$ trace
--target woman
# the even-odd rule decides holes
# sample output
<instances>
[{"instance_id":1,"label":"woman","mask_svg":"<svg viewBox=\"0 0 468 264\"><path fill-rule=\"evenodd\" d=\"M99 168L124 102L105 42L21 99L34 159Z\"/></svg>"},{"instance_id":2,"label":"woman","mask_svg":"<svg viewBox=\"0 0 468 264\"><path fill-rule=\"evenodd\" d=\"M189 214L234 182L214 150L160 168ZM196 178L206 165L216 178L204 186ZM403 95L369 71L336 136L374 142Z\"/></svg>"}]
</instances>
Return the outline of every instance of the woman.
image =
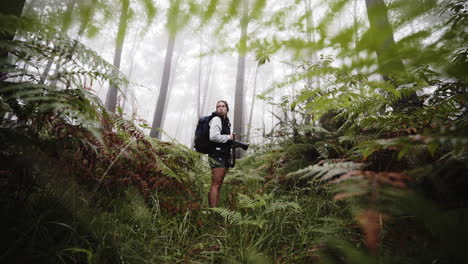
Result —
<instances>
[{"instance_id":1,"label":"woman","mask_svg":"<svg viewBox=\"0 0 468 264\"><path fill-rule=\"evenodd\" d=\"M226 101L221 100L216 103L216 111L211 114L209 137L211 142L209 151L210 165L212 169L212 183L208 195L209 207L216 207L219 200L219 194L224 178L229 167L230 151L230 146L233 136L230 131L231 124L227 115L229 107Z\"/></svg>"}]
</instances>

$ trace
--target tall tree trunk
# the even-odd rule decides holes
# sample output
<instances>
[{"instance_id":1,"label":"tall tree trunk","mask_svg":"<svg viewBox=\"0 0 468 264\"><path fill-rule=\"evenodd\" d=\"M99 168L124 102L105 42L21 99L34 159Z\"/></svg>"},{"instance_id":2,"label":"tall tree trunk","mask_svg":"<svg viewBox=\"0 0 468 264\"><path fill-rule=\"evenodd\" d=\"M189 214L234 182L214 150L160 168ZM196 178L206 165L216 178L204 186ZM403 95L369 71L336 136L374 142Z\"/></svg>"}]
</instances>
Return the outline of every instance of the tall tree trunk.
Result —
<instances>
[{"instance_id":1,"label":"tall tree trunk","mask_svg":"<svg viewBox=\"0 0 468 264\"><path fill-rule=\"evenodd\" d=\"M0 3L0 14L5 15L9 15L19 17L21 16L25 4L25 0L2 0ZM11 41L15 38L16 25L11 29L11 33L7 34L0 34L0 42L7 41ZM7 63L8 59L8 54L7 50L0 49L0 67ZM0 80L5 79L8 73L0 72Z\"/></svg>"},{"instance_id":2,"label":"tall tree trunk","mask_svg":"<svg viewBox=\"0 0 468 264\"><path fill-rule=\"evenodd\" d=\"M359 23L357 9L358 0L354 0L353 7L353 25L354 43L355 57L356 69L359 74L360 70L359 59L358 42L359 40L358 21Z\"/></svg>"},{"instance_id":3,"label":"tall tree trunk","mask_svg":"<svg viewBox=\"0 0 468 264\"><path fill-rule=\"evenodd\" d=\"M197 104L197 114L199 118L202 116L201 109L202 100L201 95L202 77L201 79L202 71L202 65L203 61L202 58L203 38L203 27L204 26L200 25L200 40L199 55L199 59L198 78L198 85Z\"/></svg>"},{"instance_id":4,"label":"tall tree trunk","mask_svg":"<svg viewBox=\"0 0 468 264\"><path fill-rule=\"evenodd\" d=\"M134 39L133 40L132 47L130 53L130 58L129 62L130 66L129 71L127 75L128 80L131 80L133 75L134 69L135 60L135 56L134 56L137 46L139 47L141 43L142 42L137 40L139 40L138 33L135 33ZM124 90L124 94L122 106L122 111L125 113L129 95L134 96L131 92L129 93L128 85L127 85ZM139 22L136 27L139 28ZM138 46L137 44L138 41Z\"/></svg>"},{"instance_id":5,"label":"tall tree trunk","mask_svg":"<svg viewBox=\"0 0 468 264\"><path fill-rule=\"evenodd\" d=\"M212 75L211 74L213 66L213 62L216 61L216 60L212 58L211 56L208 64L208 68L205 79L205 85L204 90L202 104L201 106L202 116L205 111L209 113L206 106L207 106L208 96L209 98L209 93L211 85L211 81L212 81L211 77Z\"/></svg>"},{"instance_id":6,"label":"tall tree trunk","mask_svg":"<svg viewBox=\"0 0 468 264\"><path fill-rule=\"evenodd\" d=\"M126 33L129 7L129 0L122 0L122 8L120 18L119 25L116 42L116 46L113 64L116 69L119 70L121 61L122 52ZM115 84L111 84L109 87L106 98L105 105L108 111L115 113L115 109L117 105L118 88Z\"/></svg>"},{"instance_id":7,"label":"tall tree trunk","mask_svg":"<svg viewBox=\"0 0 468 264\"><path fill-rule=\"evenodd\" d=\"M250 137L252 122L253 111L255 103L256 91L257 81L259 65L257 63L257 66L255 72L253 90L252 100L251 104L249 118L247 130L247 134L246 138L250 143Z\"/></svg>"},{"instance_id":8,"label":"tall tree trunk","mask_svg":"<svg viewBox=\"0 0 468 264\"><path fill-rule=\"evenodd\" d=\"M236 133L238 140L242 140L243 136L243 117L244 89L244 85L245 63L247 48L247 36L248 18L248 14L249 0L243 0L242 11L242 17L240 22L241 26L241 36L239 42L239 46L238 50L239 54L237 66L236 88L235 93L235 101L234 124L234 133Z\"/></svg>"},{"instance_id":9,"label":"tall tree trunk","mask_svg":"<svg viewBox=\"0 0 468 264\"><path fill-rule=\"evenodd\" d=\"M20 17L22 13L25 4L25 0L2 0L0 3L0 13L4 15L10 15L18 17Z\"/></svg>"},{"instance_id":10,"label":"tall tree trunk","mask_svg":"<svg viewBox=\"0 0 468 264\"><path fill-rule=\"evenodd\" d=\"M40 84L44 84L46 80L54 61L54 57L51 57L48 61L48 62L41 76L40 80Z\"/></svg>"},{"instance_id":11,"label":"tall tree trunk","mask_svg":"<svg viewBox=\"0 0 468 264\"><path fill-rule=\"evenodd\" d=\"M161 139L162 137L162 130L163 122L165 117L166 101L171 72L172 59L177 33L185 24L181 23L180 22L179 16L185 17L181 6L184 2L180 0L171 0L169 8L167 12L167 27L169 35L164 67L162 79L155 111L153 119L152 127L150 133L150 137Z\"/></svg>"},{"instance_id":12,"label":"tall tree trunk","mask_svg":"<svg viewBox=\"0 0 468 264\"><path fill-rule=\"evenodd\" d=\"M169 34L168 43L165 59L163 74L157 103L156 108L154 115L152 126L150 133L150 137L161 139L162 133L160 130L163 118L165 113L164 114L165 105L170 77L171 68L173 52L175 44L175 34Z\"/></svg>"},{"instance_id":13,"label":"tall tree trunk","mask_svg":"<svg viewBox=\"0 0 468 264\"><path fill-rule=\"evenodd\" d=\"M176 138L176 139L183 135L182 132L184 132L184 128L186 125L186 120L187 112L185 108L182 113L179 115L180 117L179 121L177 122L176 131L175 129L175 134L174 138ZM179 141L181 141L180 139ZM192 145L191 147L193 147Z\"/></svg>"},{"instance_id":14,"label":"tall tree trunk","mask_svg":"<svg viewBox=\"0 0 468 264\"><path fill-rule=\"evenodd\" d=\"M180 57L180 52L178 51L178 47L174 47L176 55L176 57L172 59L173 63L171 66L168 88L168 93L166 97L167 98L164 104L164 108L163 115L160 127L163 128L165 124L166 119L167 109L171 102L172 94L174 90L173 87L174 87L176 72L177 67ZM183 41L182 39L182 44L180 44L180 39L179 41L179 47L183 46ZM162 134L161 137L162 139Z\"/></svg>"},{"instance_id":15,"label":"tall tree trunk","mask_svg":"<svg viewBox=\"0 0 468 264\"><path fill-rule=\"evenodd\" d=\"M69 27L69 22L67 21L71 20L71 16L73 12L73 10L76 4L77 0L70 0L72 1L68 1L64 16L68 17L69 18L65 19L66 22L59 28L63 31L61 32L65 32L67 31ZM56 56L52 56L49 60L41 76L40 83L43 84L45 83L49 75L49 73L53 65ZM58 63L58 67L60 66Z\"/></svg>"},{"instance_id":16,"label":"tall tree trunk","mask_svg":"<svg viewBox=\"0 0 468 264\"><path fill-rule=\"evenodd\" d=\"M384 81L393 81L396 74L401 73L405 71L405 67L399 55L395 42L392 28L388 18L387 8L383 0L365 0L370 27L373 37L372 47L376 52L378 61L379 71ZM415 92L407 97L398 101L395 106L398 111L409 105L421 105Z\"/></svg>"},{"instance_id":17,"label":"tall tree trunk","mask_svg":"<svg viewBox=\"0 0 468 264\"><path fill-rule=\"evenodd\" d=\"M272 97L271 112L271 124L270 137L270 141L271 145L273 143L273 139L275 124L274 125L275 117L275 103L276 89L273 85L272 93ZM271 74L271 83L274 84L275 69L273 65L272 67Z\"/></svg>"},{"instance_id":18,"label":"tall tree trunk","mask_svg":"<svg viewBox=\"0 0 468 264\"><path fill-rule=\"evenodd\" d=\"M379 70L384 80L386 81L392 78L393 73L399 72L403 72L405 68L400 58L396 52L396 45L394 39L393 30L388 19L387 9L383 0L365 0L370 27L374 38L373 48L376 52L379 66Z\"/></svg>"},{"instance_id":19,"label":"tall tree trunk","mask_svg":"<svg viewBox=\"0 0 468 264\"><path fill-rule=\"evenodd\" d=\"M306 31L307 41L310 43L312 40L312 23L311 19L312 13L311 7L310 0L306 0L304 1L306 13ZM312 82L312 78L308 73L307 78L307 88L310 89L311 89L313 85ZM311 57L310 55L309 60L311 63L314 62L312 55Z\"/></svg>"},{"instance_id":20,"label":"tall tree trunk","mask_svg":"<svg viewBox=\"0 0 468 264\"><path fill-rule=\"evenodd\" d=\"M267 118L266 111L267 105L265 101L263 101L262 104L262 125L263 129L262 134L262 141L263 145L265 143L266 135L266 122ZM264 89L265 91L265 88Z\"/></svg>"},{"instance_id":21,"label":"tall tree trunk","mask_svg":"<svg viewBox=\"0 0 468 264\"><path fill-rule=\"evenodd\" d=\"M315 41L314 23L313 20L311 4L310 0L304 0L305 7L306 13L306 31L307 41L310 43ZM307 71L307 87L308 89L312 89L313 85L313 79ZM317 61L316 55L315 50L309 58L309 62L312 63L318 62ZM311 117L310 115L306 115L304 120L305 124L310 124L311 122ZM320 82L318 78L317 79L317 87L321 86L320 85L319 82ZM311 102L313 98L308 98L307 103Z\"/></svg>"}]
</instances>

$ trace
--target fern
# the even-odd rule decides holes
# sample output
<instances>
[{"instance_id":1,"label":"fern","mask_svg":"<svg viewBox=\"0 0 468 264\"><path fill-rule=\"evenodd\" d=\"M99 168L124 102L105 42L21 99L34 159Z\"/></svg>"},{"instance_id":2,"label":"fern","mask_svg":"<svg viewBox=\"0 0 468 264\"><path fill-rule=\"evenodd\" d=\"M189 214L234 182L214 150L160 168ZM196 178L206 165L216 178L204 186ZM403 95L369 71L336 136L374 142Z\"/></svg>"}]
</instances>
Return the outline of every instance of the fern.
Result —
<instances>
[{"instance_id":1,"label":"fern","mask_svg":"<svg viewBox=\"0 0 468 264\"><path fill-rule=\"evenodd\" d=\"M327 181L331 180L334 176L338 176L357 169L363 168L366 164L351 162L343 162L341 163L326 163L319 165L312 165L303 169L287 174L286 177L291 179L295 178L301 180L312 180Z\"/></svg>"},{"instance_id":2,"label":"fern","mask_svg":"<svg viewBox=\"0 0 468 264\"><path fill-rule=\"evenodd\" d=\"M239 206L242 208L248 208L253 209L257 208L266 207L267 203L267 202L271 196L269 195L263 196L265 195L255 195L253 199L243 194L239 194L238 197L239 202Z\"/></svg>"},{"instance_id":3,"label":"fern","mask_svg":"<svg viewBox=\"0 0 468 264\"><path fill-rule=\"evenodd\" d=\"M265 211L266 214L273 213L278 211L283 212L288 211L288 212L292 211L296 213L301 211L301 207L298 203L294 202L286 201L275 201L271 203L268 206Z\"/></svg>"},{"instance_id":4,"label":"fern","mask_svg":"<svg viewBox=\"0 0 468 264\"><path fill-rule=\"evenodd\" d=\"M233 211L223 208L211 208L211 210L219 214L224 218L225 218L228 223L233 225L236 226L256 226L260 228L262 228L264 225L266 221L263 219L251 219L251 217L242 215L238 212Z\"/></svg>"}]
</instances>

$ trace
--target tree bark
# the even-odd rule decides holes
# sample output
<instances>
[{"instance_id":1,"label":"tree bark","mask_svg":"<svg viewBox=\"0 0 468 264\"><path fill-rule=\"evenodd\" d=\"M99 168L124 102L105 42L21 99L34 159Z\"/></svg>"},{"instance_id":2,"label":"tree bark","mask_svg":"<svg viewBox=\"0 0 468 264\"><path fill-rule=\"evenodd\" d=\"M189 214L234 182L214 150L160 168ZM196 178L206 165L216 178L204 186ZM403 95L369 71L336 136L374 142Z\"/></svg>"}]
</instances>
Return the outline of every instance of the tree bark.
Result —
<instances>
[{"instance_id":1,"label":"tree bark","mask_svg":"<svg viewBox=\"0 0 468 264\"><path fill-rule=\"evenodd\" d=\"M4 15L12 15L18 17L20 17L22 13L25 4L25 0L2 0L0 3L0 13Z\"/></svg>"},{"instance_id":2,"label":"tree bark","mask_svg":"<svg viewBox=\"0 0 468 264\"><path fill-rule=\"evenodd\" d=\"M252 122L253 111L255 103L256 90L258 74L259 65L257 63L257 66L255 72L253 90L252 100L251 104L249 118L247 130L247 134L246 138L250 143L250 137Z\"/></svg>"},{"instance_id":3,"label":"tree bark","mask_svg":"<svg viewBox=\"0 0 468 264\"><path fill-rule=\"evenodd\" d=\"M310 4L310 0L305 0L304 3L305 3L306 17L306 31L307 41L310 43L312 40L312 22L311 20L312 12ZM313 85L311 76L308 73L307 78L307 85L308 89L311 89ZM310 63L314 61L312 56L310 56L309 59Z\"/></svg>"},{"instance_id":4,"label":"tree bark","mask_svg":"<svg viewBox=\"0 0 468 264\"><path fill-rule=\"evenodd\" d=\"M206 111L209 113L209 112L206 107L209 95L210 88L212 79L211 78L212 74L211 74L213 66L214 61L216 61L216 59L213 59L213 56L211 56L209 61L208 63L208 67L205 80L205 85L204 90L202 104L201 106L202 116L205 110Z\"/></svg>"},{"instance_id":5,"label":"tree bark","mask_svg":"<svg viewBox=\"0 0 468 264\"><path fill-rule=\"evenodd\" d=\"M0 14L13 16L20 17L24 8L25 4L25 0L2 0L0 3ZM0 34L0 42L8 41L12 41L15 36L16 26L14 24L12 29L11 27L11 33L7 34ZM0 66L6 64L8 60L8 53L6 50L0 49ZM0 81L7 77L6 76L7 73L0 72Z\"/></svg>"},{"instance_id":6,"label":"tree bark","mask_svg":"<svg viewBox=\"0 0 468 264\"><path fill-rule=\"evenodd\" d=\"M358 20L357 8L358 0L354 0L353 7L353 25L354 39L355 61L356 65L356 69L357 73L360 73L359 57L358 44L359 37L358 24L359 21Z\"/></svg>"},{"instance_id":7,"label":"tree bark","mask_svg":"<svg viewBox=\"0 0 468 264\"><path fill-rule=\"evenodd\" d=\"M41 76L40 80L40 84L45 84L45 82L49 74L51 68L53 64L54 60L55 57L51 57L48 62Z\"/></svg>"},{"instance_id":8,"label":"tree bark","mask_svg":"<svg viewBox=\"0 0 468 264\"><path fill-rule=\"evenodd\" d=\"M156 108L154 115L152 126L150 133L150 137L161 139L162 133L160 130L164 113L166 99L167 95L168 87L170 76L172 60L173 52L175 44L175 34L170 34L168 41L168 47L166 52L165 61L162 79L157 103Z\"/></svg>"},{"instance_id":9,"label":"tree bark","mask_svg":"<svg viewBox=\"0 0 468 264\"><path fill-rule=\"evenodd\" d=\"M113 64L118 71L120 68L121 59L123 48L125 37L127 26L127 22L129 7L129 0L122 0L122 8L120 17L118 33L117 32L116 46ZM106 99L105 105L107 110L114 113L117 105L118 87L114 84L110 84L107 94Z\"/></svg>"},{"instance_id":10,"label":"tree bark","mask_svg":"<svg viewBox=\"0 0 468 264\"><path fill-rule=\"evenodd\" d=\"M244 92L244 83L245 65L247 45L247 39L248 17L248 12L249 0L243 0L242 11L242 17L240 22L241 26L241 36L239 42L239 46L238 50L239 54L237 66L236 88L235 92L235 96L234 129L234 133L236 133L236 139L241 140L244 138L243 131L243 114Z\"/></svg>"},{"instance_id":11,"label":"tree bark","mask_svg":"<svg viewBox=\"0 0 468 264\"><path fill-rule=\"evenodd\" d=\"M306 13L306 34L308 43L315 42L315 31L313 35L314 28L313 30L314 25L314 21L313 21L311 4L310 0L306 0L304 1ZM313 85L313 78L309 75L311 74L307 73L307 87L308 89L312 89ZM311 56L309 58L309 63L313 63L317 62L317 60L315 52L313 52ZM304 120L305 124L310 124L312 119L310 115L306 115ZM318 89L320 85L320 81L317 77L316 81L317 85ZM307 103L311 102L313 98L308 98Z\"/></svg>"},{"instance_id":12,"label":"tree bark","mask_svg":"<svg viewBox=\"0 0 468 264\"><path fill-rule=\"evenodd\" d=\"M173 63L171 66L170 76L169 78L168 91L167 98L164 104L164 108L163 115L160 127L163 128L165 124L166 119L167 109L171 101L172 96L175 79L177 67L180 57L180 52L178 51L178 47L174 47L177 56L172 59ZM184 45L183 44L183 39L182 41L182 45L180 45L180 39L179 41L179 47ZM161 137L162 139L162 134Z\"/></svg>"},{"instance_id":13,"label":"tree bark","mask_svg":"<svg viewBox=\"0 0 468 264\"><path fill-rule=\"evenodd\" d=\"M395 82L395 76L405 71L405 67L398 53L394 38L393 30L388 18L387 8L383 0L365 0L371 32L373 37L373 41L371 44L377 55L379 71L384 81L388 81ZM409 106L420 106L421 104L416 94L414 93L399 100L394 106L398 112L399 111ZM393 83L397 86L399 83Z\"/></svg>"},{"instance_id":14,"label":"tree bark","mask_svg":"<svg viewBox=\"0 0 468 264\"><path fill-rule=\"evenodd\" d=\"M41 76L40 83L44 85L49 75L49 73L53 65L56 56L52 56L49 60ZM71 0L70 2L69 0L65 11L65 16L71 17L71 15L73 11L76 4L77 0ZM62 32L66 32L68 30L69 26L69 25L64 24L60 26L60 28ZM58 69L60 66L60 62L57 67ZM51 84L55 84L56 83L55 81Z\"/></svg>"},{"instance_id":15,"label":"tree bark","mask_svg":"<svg viewBox=\"0 0 468 264\"><path fill-rule=\"evenodd\" d=\"M373 48L376 52L379 66L379 70L382 76L385 81L389 80L393 77L394 73L403 72L405 68L400 57L398 56L392 28L388 19L387 8L383 0L366 0L367 13L373 37Z\"/></svg>"},{"instance_id":16,"label":"tree bark","mask_svg":"<svg viewBox=\"0 0 468 264\"><path fill-rule=\"evenodd\" d=\"M202 78L201 80L202 70L202 65L203 61L202 58L203 38L203 27L204 26L200 25L200 39L199 56L199 60L198 77L198 81L197 108L197 112L198 118L200 118L202 114L201 111L201 107L202 101L201 94Z\"/></svg>"},{"instance_id":17,"label":"tree bark","mask_svg":"<svg viewBox=\"0 0 468 264\"><path fill-rule=\"evenodd\" d=\"M139 39L137 32L134 37L132 47L130 53L130 63L129 61L130 66L129 71L127 75L128 80L130 80L132 79L135 61L135 56L134 56L137 46L137 41L138 43L138 47L141 43L141 41L138 41ZM122 105L122 110L125 114L127 102L128 101L129 93L128 85L127 85L124 90L124 95Z\"/></svg>"}]
</instances>

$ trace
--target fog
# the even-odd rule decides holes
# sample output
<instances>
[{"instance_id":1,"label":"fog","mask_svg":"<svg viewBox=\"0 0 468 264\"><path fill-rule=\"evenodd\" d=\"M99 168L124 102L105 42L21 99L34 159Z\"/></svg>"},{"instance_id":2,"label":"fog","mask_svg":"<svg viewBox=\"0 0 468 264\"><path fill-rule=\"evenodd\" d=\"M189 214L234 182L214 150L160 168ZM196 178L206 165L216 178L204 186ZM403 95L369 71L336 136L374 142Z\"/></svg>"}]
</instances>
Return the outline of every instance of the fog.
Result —
<instances>
[{"instance_id":1,"label":"fog","mask_svg":"<svg viewBox=\"0 0 468 264\"><path fill-rule=\"evenodd\" d=\"M215 105L218 100L227 100L230 107L229 117L234 126L235 95L238 54L237 47L241 32L238 16L223 25L222 17L218 14L200 30L200 19L194 16L189 17L188 23L177 32L172 62L166 106L162 128L164 133L161 139L180 142L190 148L192 144L195 127L199 117L197 111L199 85L201 89L201 115L208 115L215 110ZM169 34L166 26L169 1L154 1L158 13L151 22L145 17L143 8L138 1L130 1L130 7L133 11L133 16L129 21L123 47L120 70L132 83L127 87L120 87L118 102L126 116L142 126L144 133L149 134L161 84ZM272 102L279 103L285 95L293 98L297 95L297 91L308 84L304 78L290 82L292 75L299 74L304 70L299 66L307 60L316 64L321 57L337 54L338 48L329 47L316 52L309 48L282 48L270 56L269 61L258 67L256 96L262 94L270 97ZM297 19L304 15L303 1L288 2L290 1L267 1L261 17L250 21L248 27L248 46L255 41L278 39L306 38L306 19ZM79 23L74 24L68 32L110 63L113 61L119 20L119 4L115 3L108 11L109 17L96 15L98 32L95 36L79 35ZM343 12L336 13L334 18L326 17L329 7L326 1L311 1L312 12L311 23L316 26L327 19L334 19L326 28L328 35L332 35L351 25L350 20L367 25L364 1L349 1ZM250 138L245 140L251 143L268 143L267 139L262 136L274 130L282 111L279 107L256 98L252 119L252 129ZM244 88L244 132L247 130L257 68L256 54L253 49L248 49L246 56ZM264 26L265 20L275 13L287 7L289 15L282 18L285 29L278 31ZM45 15L49 12L55 12L48 1L29 0L26 5L30 12ZM91 87L104 103L109 85L105 83L94 82ZM315 41L320 41L320 35L313 30L311 38ZM347 62L336 58L332 64L339 65ZM314 78L312 84L320 87L321 80ZM395 33L397 39L403 36L405 32L401 30ZM220 9L230 1L220 1ZM222 24L222 30L217 31Z\"/></svg>"}]
</instances>

